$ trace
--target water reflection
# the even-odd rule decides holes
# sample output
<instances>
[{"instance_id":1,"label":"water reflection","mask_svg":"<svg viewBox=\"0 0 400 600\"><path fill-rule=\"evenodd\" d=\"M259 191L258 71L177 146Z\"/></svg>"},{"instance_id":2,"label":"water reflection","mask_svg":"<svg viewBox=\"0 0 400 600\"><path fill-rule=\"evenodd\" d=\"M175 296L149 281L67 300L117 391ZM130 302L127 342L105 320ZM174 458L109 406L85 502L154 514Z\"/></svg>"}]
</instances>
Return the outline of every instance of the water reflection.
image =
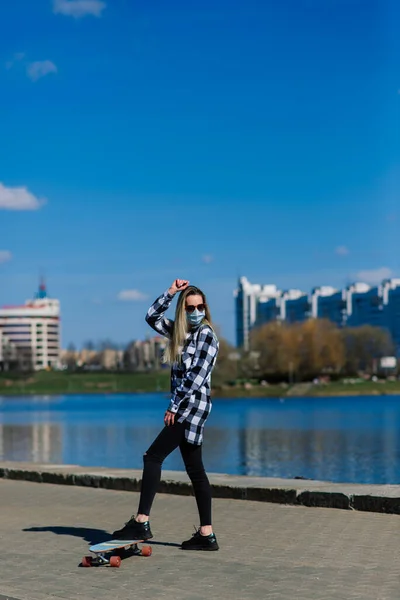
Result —
<instances>
[{"instance_id":1,"label":"water reflection","mask_svg":"<svg viewBox=\"0 0 400 600\"><path fill-rule=\"evenodd\" d=\"M206 433L204 452L205 463L209 472L219 472L280 477L305 477L315 479L372 483L400 483L400 396L377 398L292 399L287 401L256 399L215 400ZM0 398L0 460L29 461L43 463L58 463L127 468L141 468L143 454L161 428L166 401L163 395L123 395L119 396L70 396L27 398ZM166 460L165 469L184 469L179 453L175 453Z\"/></svg>"},{"instance_id":2,"label":"water reflection","mask_svg":"<svg viewBox=\"0 0 400 600\"><path fill-rule=\"evenodd\" d=\"M43 424L22 425L0 425L0 460L25 461L39 463L62 463L62 438L60 426L55 424Z\"/></svg>"}]
</instances>

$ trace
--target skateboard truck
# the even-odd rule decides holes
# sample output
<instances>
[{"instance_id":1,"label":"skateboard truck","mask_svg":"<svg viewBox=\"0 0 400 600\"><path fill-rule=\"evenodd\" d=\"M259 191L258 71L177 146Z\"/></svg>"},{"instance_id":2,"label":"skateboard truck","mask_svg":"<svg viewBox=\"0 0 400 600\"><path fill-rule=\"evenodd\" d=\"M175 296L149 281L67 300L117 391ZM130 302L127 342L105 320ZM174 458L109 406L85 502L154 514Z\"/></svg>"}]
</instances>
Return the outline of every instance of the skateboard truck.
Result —
<instances>
[{"instance_id":1,"label":"skateboard truck","mask_svg":"<svg viewBox=\"0 0 400 600\"><path fill-rule=\"evenodd\" d=\"M88 555L83 557L81 564L83 567L102 566L106 566L118 568L121 564L122 558L126 558L130 556L151 556L152 552L152 546L143 546L141 549L137 544L143 542L143 540L110 540L110 541L90 546L89 549L95 556Z\"/></svg>"}]
</instances>

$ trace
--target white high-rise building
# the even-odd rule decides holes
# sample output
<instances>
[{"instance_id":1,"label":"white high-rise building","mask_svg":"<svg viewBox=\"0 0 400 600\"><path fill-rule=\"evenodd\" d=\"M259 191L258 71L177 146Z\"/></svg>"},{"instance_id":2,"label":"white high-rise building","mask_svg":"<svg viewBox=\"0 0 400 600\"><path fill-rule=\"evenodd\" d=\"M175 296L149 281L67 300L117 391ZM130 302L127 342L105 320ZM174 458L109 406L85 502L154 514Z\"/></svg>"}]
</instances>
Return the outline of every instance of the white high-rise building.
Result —
<instances>
[{"instance_id":1,"label":"white high-rise building","mask_svg":"<svg viewBox=\"0 0 400 600\"><path fill-rule=\"evenodd\" d=\"M384 280L381 286L385 315L385 322L386 326L390 331L400 357L400 278L394 279Z\"/></svg>"},{"instance_id":2,"label":"white high-rise building","mask_svg":"<svg viewBox=\"0 0 400 600\"><path fill-rule=\"evenodd\" d=\"M347 314L346 310L347 306L347 290L338 290L330 286L321 286L313 289L310 297L311 311L310 317L314 318L327 319L334 323L339 327L343 327L346 322Z\"/></svg>"},{"instance_id":3,"label":"white high-rise building","mask_svg":"<svg viewBox=\"0 0 400 600\"><path fill-rule=\"evenodd\" d=\"M7 371L18 365L17 364L18 360L17 349L15 345L5 336L0 327L0 371Z\"/></svg>"},{"instance_id":4,"label":"white high-rise building","mask_svg":"<svg viewBox=\"0 0 400 600\"><path fill-rule=\"evenodd\" d=\"M249 333L256 321L257 317L257 307L261 298L263 303L279 294L276 285L269 285L251 284L246 277L240 277L238 284L238 288L234 291L234 296L236 300L236 334L237 346L249 349Z\"/></svg>"},{"instance_id":5,"label":"white high-rise building","mask_svg":"<svg viewBox=\"0 0 400 600\"><path fill-rule=\"evenodd\" d=\"M60 368L60 304L59 300L48 298L45 284L41 282L38 293L34 299L26 301L25 305L17 306L6 306L0 309L0 329L3 336L16 350L18 368L40 370L48 368Z\"/></svg>"},{"instance_id":6,"label":"white high-rise building","mask_svg":"<svg viewBox=\"0 0 400 600\"><path fill-rule=\"evenodd\" d=\"M328 319L339 327L370 325L388 330L395 344L397 355L400 356L400 278L384 280L381 284L373 287L361 282L355 283L340 291L330 286L322 286L313 289L310 294L294 289L286 291L278 290L275 285L262 286L258 284L252 284L243 276L235 293L236 301L236 323L237 345L249 350L249 338L251 329L272 321L291 323L304 321L310 318Z\"/></svg>"}]
</instances>

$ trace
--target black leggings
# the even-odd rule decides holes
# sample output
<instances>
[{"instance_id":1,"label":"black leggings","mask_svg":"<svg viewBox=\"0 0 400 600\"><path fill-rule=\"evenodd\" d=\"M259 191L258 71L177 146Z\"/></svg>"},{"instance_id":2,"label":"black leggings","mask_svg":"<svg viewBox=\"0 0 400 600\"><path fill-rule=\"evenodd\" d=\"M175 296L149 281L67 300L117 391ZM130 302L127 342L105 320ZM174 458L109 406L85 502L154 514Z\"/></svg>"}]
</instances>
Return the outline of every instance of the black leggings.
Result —
<instances>
[{"instance_id":1,"label":"black leggings","mask_svg":"<svg viewBox=\"0 0 400 600\"><path fill-rule=\"evenodd\" d=\"M164 459L179 446L187 473L192 483L199 513L201 526L211 525L211 487L203 466L202 455L202 446L189 443L185 438L185 423L174 422L175 424L164 428L144 455L144 465L138 514L150 515L152 504L158 489L161 476L161 469Z\"/></svg>"}]
</instances>

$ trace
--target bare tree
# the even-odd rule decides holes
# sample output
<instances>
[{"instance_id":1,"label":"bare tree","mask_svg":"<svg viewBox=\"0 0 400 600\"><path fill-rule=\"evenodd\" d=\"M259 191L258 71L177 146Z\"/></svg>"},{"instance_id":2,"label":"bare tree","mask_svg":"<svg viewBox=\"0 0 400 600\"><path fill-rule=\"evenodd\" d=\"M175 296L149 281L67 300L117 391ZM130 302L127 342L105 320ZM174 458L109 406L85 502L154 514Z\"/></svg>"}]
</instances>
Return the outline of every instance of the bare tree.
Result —
<instances>
[{"instance_id":1,"label":"bare tree","mask_svg":"<svg viewBox=\"0 0 400 600\"><path fill-rule=\"evenodd\" d=\"M344 355L344 346L338 329L331 321L311 319L302 323L287 324L278 322L271 322L252 332L251 342L252 348L259 352L259 360L260 374L267 378L272 377L291 380L294 375L298 379L310 377L326 372L339 372L345 362Z\"/></svg>"},{"instance_id":2,"label":"bare tree","mask_svg":"<svg viewBox=\"0 0 400 600\"><path fill-rule=\"evenodd\" d=\"M342 332L342 337L345 349L345 371L349 374L354 374L363 371L371 373L374 369L374 363L384 356L390 355L394 354L394 344L389 332L383 329L367 325L344 329Z\"/></svg>"}]
</instances>

